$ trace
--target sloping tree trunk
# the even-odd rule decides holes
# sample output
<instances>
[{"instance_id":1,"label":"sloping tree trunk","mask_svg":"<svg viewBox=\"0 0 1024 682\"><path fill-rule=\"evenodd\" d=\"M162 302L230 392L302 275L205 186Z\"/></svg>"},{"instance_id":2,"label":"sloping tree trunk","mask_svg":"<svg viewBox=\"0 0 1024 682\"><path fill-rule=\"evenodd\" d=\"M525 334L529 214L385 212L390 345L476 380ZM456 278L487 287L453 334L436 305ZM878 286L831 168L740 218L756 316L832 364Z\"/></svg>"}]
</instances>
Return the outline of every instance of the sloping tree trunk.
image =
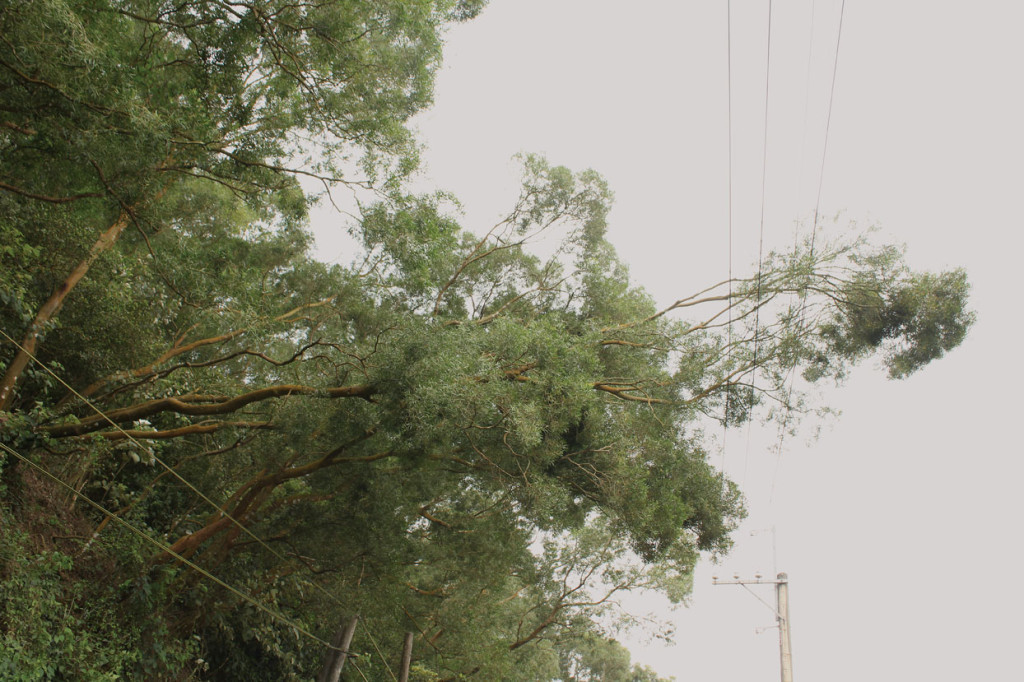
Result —
<instances>
[{"instance_id":1,"label":"sloping tree trunk","mask_svg":"<svg viewBox=\"0 0 1024 682\"><path fill-rule=\"evenodd\" d=\"M111 248L131 220L130 214L126 211L122 211L119 217L100 237L93 245L85 259L81 261L41 307L26 332L14 357L0 383L0 411L8 410L15 395L14 388L21 375L27 367L38 345L40 337L45 327L58 313L67 297L88 271L97 258Z\"/></svg>"},{"instance_id":2,"label":"sloping tree trunk","mask_svg":"<svg viewBox=\"0 0 1024 682\"><path fill-rule=\"evenodd\" d=\"M114 246L126 227L135 220L134 210L145 203L154 203L164 196L173 181L165 183L159 187L150 199L140 201L131 206L121 202L122 208L117 219L104 231L93 245L84 259L80 262L40 308L25 334L15 355L0 382L0 411L9 410L15 396L15 386L34 355L46 325L58 314L68 296L86 274L97 259ZM170 159L169 157L157 166L162 169Z\"/></svg>"}]
</instances>

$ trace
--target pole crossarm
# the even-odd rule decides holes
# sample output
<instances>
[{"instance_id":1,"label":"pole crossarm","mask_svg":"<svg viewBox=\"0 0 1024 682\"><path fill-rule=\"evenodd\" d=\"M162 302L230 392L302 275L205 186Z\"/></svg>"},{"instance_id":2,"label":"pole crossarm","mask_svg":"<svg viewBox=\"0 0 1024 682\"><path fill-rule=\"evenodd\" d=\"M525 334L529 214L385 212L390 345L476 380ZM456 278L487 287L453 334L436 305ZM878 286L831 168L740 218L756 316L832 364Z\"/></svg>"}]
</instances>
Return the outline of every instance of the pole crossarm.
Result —
<instances>
[{"instance_id":1,"label":"pole crossarm","mask_svg":"<svg viewBox=\"0 0 1024 682\"><path fill-rule=\"evenodd\" d=\"M749 588L749 585L759 585L763 584L772 585L777 585L785 581L781 580L767 580L758 575L754 580L745 579L741 579L737 576L732 580L719 580L717 576L712 576L713 585L740 585L759 601L771 610L778 620L782 620L783 618L778 609Z\"/></svg>"},{"instance_id":2,"label":"pole crossarm","mask_svg":"<svg viewBox=\"0 0 1024 682\"><path fill-rule=\"evenodd\" d=\"M732 580L719 580L718 576L712 576L713 585L740 585L774 613L776 618L780 636L780 652L781 682L792 682L793 678L792 667L792 655L790 637L788 586L788 577L786 573L778 573L775 580L764 579L760 574L755 574L755 579L742 579L735 573ZM765 585L775 585L776 593L776 605L773 606L750 588L749 585Z\"/></svg>"}]
</instances>

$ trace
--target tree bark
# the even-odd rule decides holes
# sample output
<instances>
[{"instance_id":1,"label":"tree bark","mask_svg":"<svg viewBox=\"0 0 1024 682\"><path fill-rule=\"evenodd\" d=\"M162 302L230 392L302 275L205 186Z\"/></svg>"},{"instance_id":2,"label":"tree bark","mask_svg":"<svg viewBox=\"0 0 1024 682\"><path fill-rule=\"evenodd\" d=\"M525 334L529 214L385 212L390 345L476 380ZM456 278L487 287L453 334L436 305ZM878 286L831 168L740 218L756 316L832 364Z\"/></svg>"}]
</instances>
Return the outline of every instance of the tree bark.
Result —
<instances>
[{"instance_id":1,"label":"tree bark","mask_svg":"<svg viewBox=\"0 0 1024 682\"><path fill-rule=\"evenodd\" d=\"M38 345L39 339L45 326L59 311L68 295L88 271L95 260L112 246L131 221L130 213L123 210L118 218L100 237L92 246L86 258L82 260L42 306L28 328L17 352L0 382L0 411L8 410L15 395L14 389L18 380L28 365Z\"/></svg>"},{"instance_id":2,"label":"tree bark","mask_svg":"<svg viewBox=\"0 0 1024 682\"><path fill-rule=\"evenodd\" d=\"M165 183L148 199L130 206L121 203L121 210L116 221L104 231L90 249L86 256L51 295L39 310L28 328L16 354L0 382L0 411L9 410L15 396L15 386L34 355L44 328L59 312L69 294L89 270L94 262L114 245L126 227L134 221L133 209L138 207L143 203L152 203L158 201L167 191L172 183ZM163 167L170 158L158 165L158 169Z\"/></svg>"},{"instance_id":3,"label":"tree bark","mask_svg":"<svg viewBox=\"0 0 1024 682\"><path fill-rule=\"evenodd\" d=\"M240 487L222 506L225 510L230 506L229 516L220 511L212 515L203 528L180 538L171 545L170 550L181 557L190 558L202 544L229 529L239 527L235 524L242 524L261 507L275 489L285 481L306 476L322 469L345 463L369 462L394 456L394 451L384 451L365 456L341 457L346 445L318 459L303 465L284 468L273 474L261 473ZM173 554L163 552L154 558L155 565L175 560ZM231 540L238 535L238 531L220 547L220 552L230 551ZM357 440L364 440L373 434L369 431L366 436Z\"/></svg>"}]
</instances>

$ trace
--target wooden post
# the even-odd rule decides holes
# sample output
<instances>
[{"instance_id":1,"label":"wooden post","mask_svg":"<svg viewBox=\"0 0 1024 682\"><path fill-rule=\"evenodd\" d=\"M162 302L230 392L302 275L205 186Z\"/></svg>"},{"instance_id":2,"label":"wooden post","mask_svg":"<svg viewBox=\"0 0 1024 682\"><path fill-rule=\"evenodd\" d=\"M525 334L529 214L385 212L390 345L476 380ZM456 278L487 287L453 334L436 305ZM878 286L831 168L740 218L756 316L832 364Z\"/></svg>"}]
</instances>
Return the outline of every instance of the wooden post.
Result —
<instances>
[{"instance_id":1,"label":"wooden post","mask_svg":"<svg viewBox=\"0 0 1024 682\"><path fill-rule=\"evenodd\" d=\"M322 670L316 682L338 682L342 670L347 658L359 616L353 616L348 623L337 631L331 643L333 648L328 650Z\"/></svg>"},{"instance_id":2,"label":"wooden post","mask_svg":"<svg viewBox=\"0 0 1024 682\"><path fill-rule=\"evenodd\" d=\"M790 634L788 583L788 577L786 573L779 573L777 577L776 589L777 603L777 616L779 625L780 643L781 682L793 682L792 656Z\"/></svg>"},{"instance_id":3,"label":"wooden post","mask_svg":"<svg viewBox=\"0 0 1024 682\"><path fill-rule=\"evenodd\" d=\"M399 682L408 682L410 673L414 633L408 631L405 636L400 671Z\"/></svg>"}]
</instances>

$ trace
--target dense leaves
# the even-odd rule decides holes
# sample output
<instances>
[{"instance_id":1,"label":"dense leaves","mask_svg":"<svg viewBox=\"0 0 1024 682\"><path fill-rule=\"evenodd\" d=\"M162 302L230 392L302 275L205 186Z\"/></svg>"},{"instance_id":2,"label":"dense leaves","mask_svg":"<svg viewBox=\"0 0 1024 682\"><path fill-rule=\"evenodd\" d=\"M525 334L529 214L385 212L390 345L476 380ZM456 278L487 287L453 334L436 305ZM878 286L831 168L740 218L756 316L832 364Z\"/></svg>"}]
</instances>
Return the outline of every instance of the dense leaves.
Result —
<instances>
[{"instance_id":1,"label":"dense leaves","mask_svg":"<svg viewBox=\"0 0 1024 682\"><path fill-rule=\"evenodd\" d=\"M604 235L612 195L601 177L524 156L522 193L504 218L489 228L465 229L447 195L406 195L402 179L417 161L406 120L429 102L445 22L472 17L483 3L464 1L154 2L51 0L0 5L0 329L0 442L14 450L0 456L1 650L14 678L309 679L323 663L324 641L353 614L361 617L352 663L368 679L389 680L403 633L414 632L417 679L655 680L609 637L621 591L652 588L684 602L698 557L724 552L744 509L738 488L710 466L700 427L709 418L737 424L760 410L788 421L809 409L788 377L841 378L851 364L879 350L893 377L905 376L959 344L971 324L964 273L912 273L901 264L901 252L849 234L768 257L760 277L721 283L660 310L629 278ZM299 179L363 191L352 266L327 266L311 258L305 211L314 199ZM81 501L93 500L175 553L148 543ZM250 597L246 600L202 578L177 557L193 561ZM54 473L74 494L34 468Z\"/></svg>"}]
</instances>

